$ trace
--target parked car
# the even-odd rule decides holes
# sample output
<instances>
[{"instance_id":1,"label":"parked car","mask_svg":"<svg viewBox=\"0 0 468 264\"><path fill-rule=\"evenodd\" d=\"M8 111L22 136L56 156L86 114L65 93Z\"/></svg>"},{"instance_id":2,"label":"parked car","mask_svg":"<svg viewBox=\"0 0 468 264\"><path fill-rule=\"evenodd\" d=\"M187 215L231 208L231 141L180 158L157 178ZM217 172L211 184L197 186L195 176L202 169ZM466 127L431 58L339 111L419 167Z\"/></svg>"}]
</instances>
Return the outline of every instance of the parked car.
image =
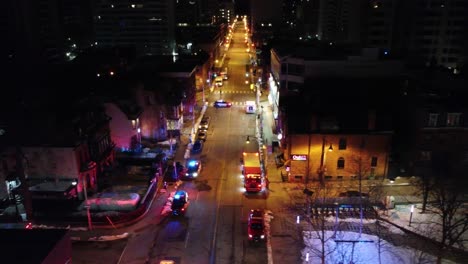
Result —
<instances>
[{"instance_id":1,"label":"parked car","mask_svg":"<svg viewBox=\"0 0 468 264\"><path fill-rule=\"evenodd\" d=\"M266 237L265 234L264 215L264 211L260 209L252 209L249 214L248 219L248 240L251 241L257 242L262 241L264 241Z\"/></svg>"},{"instance_id":2,"label":"parked car","mask_svg":"<svg viewBox=\"0 0 468 264\"><path fill-rule=\"evenodd\" d=\"M192 151L190 152L195 153L200 153L202 151L203 145L203 141L199 140L196 140L193 145L192 147Z\"/></svg>"},{"instance_id":3,"label":"parked car","mask_svg":"<svg viewBox=\"0 0 468 264\"><path fill-rule=\"evenodd\" d=\"M206 141L207 135L207 134L206 130L201 130L201 131L199 130L197 134L197 140L199 140Z\"/></svg>"},{"instance_id":4,"label":"parked car","mask_svg":"<svg viewBox=\"0 0 468 264\"><path fill-rule=\"evenodd\" d=\"M199 130L208 130L209 126L209 118L208 120L204 120L202 119L199 125Z\"/></svg>"},{"instance_id":5,"label":"parked car","mask_svg":"<svg viewBox=\"0 0 468 264\"><path fill-rule=\"evenodd\" d=\"M220 76L219 76L215 78L215 84L219 87L223 86L223 78Z\"/></svg>"},{"instance_id":6,"label":"parked car","mask_svg":"<svg viewBox=\"0 0 468 264\"><path fill-rule=\"evenodd\" d=\"M187 208L189 203L188 197L188 193L187 192L182 190L178 190L174 195L171 207L172 213L172 215L177 216L185 214Z\"/></svg>"},{"instance_id":7,"label":"parked car","mask_svg":"<svg viewBox=\"0 0 468 264\"><path fill-rule=\"evenodd\" d=\"M215 100L214 107L219 108L228 108L232 106L232 103L227 101L221 100L217 100L216 102Z\"/></svg>"}]
</instances>

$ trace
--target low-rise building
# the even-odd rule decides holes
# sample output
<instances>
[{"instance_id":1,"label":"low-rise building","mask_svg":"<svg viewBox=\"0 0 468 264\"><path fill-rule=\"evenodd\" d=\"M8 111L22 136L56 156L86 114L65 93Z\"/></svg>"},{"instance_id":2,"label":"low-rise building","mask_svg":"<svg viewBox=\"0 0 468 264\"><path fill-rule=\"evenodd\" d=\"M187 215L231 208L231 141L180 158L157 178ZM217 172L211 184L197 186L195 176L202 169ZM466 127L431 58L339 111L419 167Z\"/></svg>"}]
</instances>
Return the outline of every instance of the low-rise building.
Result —
<instances>
[{"instance_id":1,"label":"low-rise building","mask_svg":"<svg viewBox=\"0 0 468 264\"><path fill-rule=\"evenodd\" d=\"M382 179L387 177L390 156L393 131L393 120L391 104L391 92L383 97L378 94L385 95L385 82L381 80L357 80L347 79L343 80L329 79L327 80L316 80L316 84L322 87L314 93L302 93L297 96L284 97L282 110L280 115L282 136L280 143L288 172L288 181L298 181L302 182L336 180L371 179ZM353 85L354 89L345 89L344 84ZM374 89L379 82L381 90ZM398 93L398 86L396 86L394 95ZM391 86L387 81L387 88ZM385 97L387 101L382 101Z\"/></svg>"}]
</instances>

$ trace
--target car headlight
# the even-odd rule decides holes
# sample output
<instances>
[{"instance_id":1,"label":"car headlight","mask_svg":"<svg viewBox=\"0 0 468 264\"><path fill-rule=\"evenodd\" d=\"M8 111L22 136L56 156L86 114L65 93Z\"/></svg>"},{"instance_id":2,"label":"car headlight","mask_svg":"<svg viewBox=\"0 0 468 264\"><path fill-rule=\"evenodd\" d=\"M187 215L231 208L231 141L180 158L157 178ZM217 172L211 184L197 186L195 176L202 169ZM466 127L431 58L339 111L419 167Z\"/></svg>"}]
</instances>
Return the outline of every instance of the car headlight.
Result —
<instances>
[{"instance_id":1,"label":"car headlight","mask_svg":"<svg viewBox=\"0 0 468 264\"><path fill-rule=\"evenodd\" d=\"M196 173L193 173L194 178L195 177L198 176L198 173L194 172Z\"/></svg>"},{"instance_id":2,"label":"car headlight","mask_svg":"<svg viewBox=\"0 0 468 264\"><path fill-rule=\"evenodd\" d=\"M184 175L189 176L189 174L187 173Z\"/></svg>"},{"instance_id":3,"label":"car headlight","mask_svg":"<svg viewBox=\"0 0 468 264\"><path fill-rule=\"evenodd\" d=\"M261 235L260 238L263 239L265 238L265 235Z\"/></svg>"}]
</instances>

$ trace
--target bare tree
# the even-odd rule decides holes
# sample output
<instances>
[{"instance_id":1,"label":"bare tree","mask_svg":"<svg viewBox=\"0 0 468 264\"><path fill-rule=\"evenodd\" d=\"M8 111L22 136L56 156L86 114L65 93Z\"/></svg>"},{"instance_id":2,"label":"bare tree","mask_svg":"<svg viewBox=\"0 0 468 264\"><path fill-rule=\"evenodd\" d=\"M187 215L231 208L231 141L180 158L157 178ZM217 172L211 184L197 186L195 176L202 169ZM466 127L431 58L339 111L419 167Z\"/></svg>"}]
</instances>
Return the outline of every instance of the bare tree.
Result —
<instances>
[{"instance_id":1,"label":"bare tree","mask_svg":"<svg viewBox=\"0 0 468 264\"><path fill-rule=\"evenodd\" d=\"M351 169L358 180L359 204L360 214L360 221L359 232L360 236L362 234L363 222L363 209L362 180L367 178L369 176L370 170L370 163L371 162L366 159L360 154L358 156L354 156L352 159Z\"/></svg>"},{"instance_id":2,"label":"bare tree","mask_svg":"<svg viewBox=\"0 0 468 264\"><path fill-rule=\"evenodd\" d=\"M418 189L417 194L421 195L422 197L422 204L421 213L426 213L427 206L430 192L434 184L433 180L434 178L433 174L432 174L431 170L426 169L422 169L421 171L420 169L420 177L416 179L416 180L412 183L416 185Z\"/></svg>"},{"instance_id":3,"label":"bare tree","mask_svg":"<svg viewBox=\"0 0 468 264\"><path fill-rule=\"evenodd\" d=\"M319 184L314 188L315 190L313 197L314 205L314 212L310 218L309 218L311 230L310 232L311 238L320 240L320 248L314 248L313 251L314 255L320 258L322 264L326 263L325 261L326 257L334 252L335 248L329 245L331 244L327 242L335 238L327 231L337 230L336 226L331 229L332 226L327 225L329 216L328 215L329 210L328 209L331 203L332 190L332 186L328 184L323 185Z\"/></svg>"},{"instance_id":4,"label":"bare tree","mask_svg":"<svg viewBox=\"0 0 468 264\"><path fill-rule=\"evenodd\" d=\"M438 218L434 224L440 226L440 234L439 241L440 243L437 263L441 263L445 250L450 247L455 246L463 247L463 243L468 239L464 236L468 229L468 215L463 210L464 201L463 200L464 191L463 187L460 187L460 182L446 182L446 180L438 180L431 190L431 197L434 201L430 210L434 214L438 216Z\"/></svg>"}]
</instances>

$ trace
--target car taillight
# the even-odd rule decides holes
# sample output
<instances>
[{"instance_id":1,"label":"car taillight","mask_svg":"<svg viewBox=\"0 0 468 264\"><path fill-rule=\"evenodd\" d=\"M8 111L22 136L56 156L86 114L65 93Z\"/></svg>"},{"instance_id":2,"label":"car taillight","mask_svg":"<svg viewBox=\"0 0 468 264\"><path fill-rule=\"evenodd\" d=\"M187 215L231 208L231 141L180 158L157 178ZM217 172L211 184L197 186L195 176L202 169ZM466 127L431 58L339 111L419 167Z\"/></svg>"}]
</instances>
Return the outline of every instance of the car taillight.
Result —
<instances>
[{"instance_id":1,"label":"car taillight","mask_svg":"<svg viewBox=\"0 0 468 264\"><path fill-rule=\"evenodd\" d=\"M250 239L251 238L254 237L250 234L248 235Z\"/></svg>"},{"instance_id":2,"label":"car taillight","mask_svg":"<svg viewBox=\"0 0 468 264\"><path fill-rule=\"evenodd\" d=\"M261 187L263 185L259 184L258 183L258 187Z\"/></svg>"},{"instance_id":3,"label":"car taillight","mask_svg":"<svg viewBox=\"0 0 468 264\"><path fill-rule=\"evenodd\" d=\"M185 208L182 208L182 211L185 211Z\"/></svg>"}]
</instances>

